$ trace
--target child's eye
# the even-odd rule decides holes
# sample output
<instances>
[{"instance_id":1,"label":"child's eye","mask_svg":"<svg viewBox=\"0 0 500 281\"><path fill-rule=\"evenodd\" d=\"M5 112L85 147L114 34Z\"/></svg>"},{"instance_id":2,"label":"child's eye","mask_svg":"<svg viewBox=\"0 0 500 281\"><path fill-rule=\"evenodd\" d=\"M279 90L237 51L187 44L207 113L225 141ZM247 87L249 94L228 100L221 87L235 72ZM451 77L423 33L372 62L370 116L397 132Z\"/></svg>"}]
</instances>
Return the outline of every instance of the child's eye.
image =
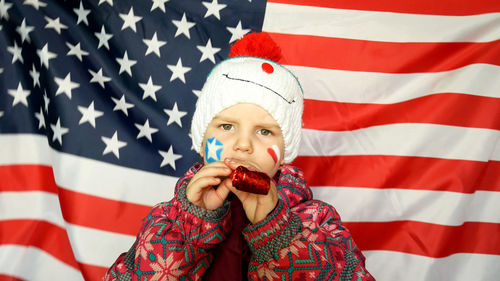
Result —
<instances>
[{"instance_id":1,"label":"child's eye","mask_svg":"<svg viewBox=\"0 0 500 281\"><path fill-rule=\"evenodd\" d=\"M224 124L220 125L220 128L225 131L228 131L233 129L233 125L229 124Z\"/></svg>"},{"instance_id":2,"label":"child's eye","mask_svg":"<svg viewBox=\"0 0 500 281\"><path fill-rule=\"evenodd\" d=\"M264 136L268 136L273 134L272 133L270 130L265 129L261 129L257 132L260 134Z\"/></svg>"}]
</instances>

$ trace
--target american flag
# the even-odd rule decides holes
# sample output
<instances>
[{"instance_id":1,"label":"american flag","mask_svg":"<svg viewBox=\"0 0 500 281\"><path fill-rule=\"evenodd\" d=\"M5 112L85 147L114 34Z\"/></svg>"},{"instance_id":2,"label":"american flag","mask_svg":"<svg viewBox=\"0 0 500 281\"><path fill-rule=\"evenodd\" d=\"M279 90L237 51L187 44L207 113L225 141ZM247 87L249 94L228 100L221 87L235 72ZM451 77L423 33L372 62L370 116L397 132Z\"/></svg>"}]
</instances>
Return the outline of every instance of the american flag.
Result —
<instances>
[{"instance_id":1,"label":"american flag","mask_svg":"<svg viewBox=\"0 0 500 281\"><path fill-rule=\"evenodd\" d=\"M267 31L282 48L284 58L281 62L299 77L305 93L304 129L300 153L294 164L303 169L316 197L335 206L367 258L367 268L378 280L497 280L500 275L500 63L500 2L496 0L465 1L445 0L398 1L254 0L154 0L150 1L110 0L65 1L45 0L0 0L0 280L98 280L115 259L133 244L142 218L154 204L172 199L174 183L198 157L192 148L189 135L190 121L200 89L210 69L227 56L230 44L250 31Z\"/></svg>"}]
</instances>

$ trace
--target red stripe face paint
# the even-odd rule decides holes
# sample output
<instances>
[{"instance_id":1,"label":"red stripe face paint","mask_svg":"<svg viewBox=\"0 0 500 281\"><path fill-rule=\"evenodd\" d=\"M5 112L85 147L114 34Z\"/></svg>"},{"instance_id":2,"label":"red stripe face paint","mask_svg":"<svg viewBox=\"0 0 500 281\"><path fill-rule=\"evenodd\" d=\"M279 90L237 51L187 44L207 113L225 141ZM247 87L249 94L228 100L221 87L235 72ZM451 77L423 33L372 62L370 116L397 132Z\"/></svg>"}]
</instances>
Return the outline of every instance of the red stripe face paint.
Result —
<instances>
[{"instance_id":1,"label":"red stripe face paint","mask_svg":"<svg viewBox=\"0 0 500 281\"><path fill-rule=\"evenodd\" d=\"M275 164L279 162L280 154L280 150L278 146L277 145L273 145L272 147L267 149L267 151L273 159L275 163Z\"/></svg>"}]
</instances>

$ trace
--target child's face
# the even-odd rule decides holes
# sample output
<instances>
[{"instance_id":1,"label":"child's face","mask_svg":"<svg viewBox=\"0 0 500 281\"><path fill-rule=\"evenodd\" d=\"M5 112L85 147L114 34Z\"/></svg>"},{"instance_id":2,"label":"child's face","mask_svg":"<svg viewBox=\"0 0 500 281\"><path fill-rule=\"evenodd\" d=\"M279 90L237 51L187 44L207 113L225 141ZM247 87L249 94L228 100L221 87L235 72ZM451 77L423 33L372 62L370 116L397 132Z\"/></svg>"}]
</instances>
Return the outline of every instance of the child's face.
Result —
<instances>
[{"instance_id":1,"label":"child's face","mask_svg":"<svg viewBox=\"0 0 500 281\"><path fill-rule=\"evenodd\" d=\"M267 174L272 178L283 163L284 151L284 142L281 130L278 124L268 112L259 106L251 103L239 103L220 112L214 117L207 127L200 154L204 159L205 164L230 158L254 167Z\"/></svg>"}]
</instances>

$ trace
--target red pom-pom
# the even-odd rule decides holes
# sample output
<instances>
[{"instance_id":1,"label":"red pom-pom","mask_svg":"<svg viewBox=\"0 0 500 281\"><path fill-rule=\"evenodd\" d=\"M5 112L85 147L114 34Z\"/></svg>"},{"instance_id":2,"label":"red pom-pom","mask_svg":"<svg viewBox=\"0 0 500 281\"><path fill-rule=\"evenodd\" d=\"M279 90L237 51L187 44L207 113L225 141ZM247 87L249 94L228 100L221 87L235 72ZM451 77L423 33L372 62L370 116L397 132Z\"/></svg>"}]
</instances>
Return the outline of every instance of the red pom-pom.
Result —
<instances>
[{"instance_id":1,"label":"red pom-pom","mask_svg":"<svg viewBox=\"0 0 500 281\"><path fill-rule=\"evenodd\" d=\"M251 33L247 34L243 37L235 42L231 49L228 57L246 56L257 57L271 60L278 63L282 56L280 47L276 44L268 34L264 32L258 33Z\"/></svg>"}]
</instances>

